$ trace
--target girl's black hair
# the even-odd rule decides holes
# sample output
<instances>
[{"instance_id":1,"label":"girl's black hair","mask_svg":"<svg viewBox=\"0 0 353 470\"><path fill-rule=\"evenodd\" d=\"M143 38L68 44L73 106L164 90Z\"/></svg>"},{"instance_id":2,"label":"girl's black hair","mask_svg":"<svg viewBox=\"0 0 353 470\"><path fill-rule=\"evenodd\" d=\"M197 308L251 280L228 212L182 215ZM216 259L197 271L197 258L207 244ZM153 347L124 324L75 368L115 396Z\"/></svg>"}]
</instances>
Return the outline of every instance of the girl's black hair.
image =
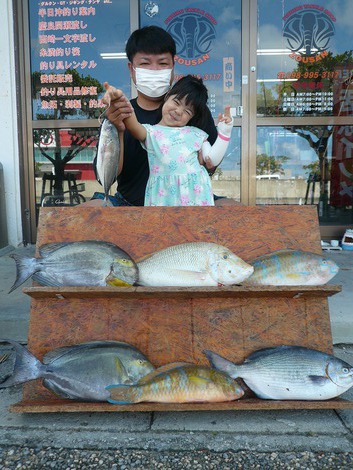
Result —
<instances>
[{"instance_id":1,"label":"girl's black hair","mask_svg":"<svg viewBox=\"0 0 353 470\"><path fill-rule=\"evenodd\" d=\"M207 106L208 94L207 89L203 83L202 79L199 79L191 75L187 75L177 81L164 98L167 99L171 96L175 96L179 100L185 99L185 104L193 107L194 115L187 125L197 127L203 129L206 127L208 112Z\"/></svg>"},{"instance_id":2,"label":"girl's black hair","mask_svg":"<svg viewBox=\"0 0 353 470\"><path fill-rule=\"evenodd\" d=\"M172 55L173 59L176 54L176 45L172 36L164 29L158 26L150 25L152 26L146 26L136 30L131 34L126 44L125 51L128 58L129 62L133 62L133 57L138 53L143 52L147 54L158 54L169 53Z\"/></svg>"}]
</instances>

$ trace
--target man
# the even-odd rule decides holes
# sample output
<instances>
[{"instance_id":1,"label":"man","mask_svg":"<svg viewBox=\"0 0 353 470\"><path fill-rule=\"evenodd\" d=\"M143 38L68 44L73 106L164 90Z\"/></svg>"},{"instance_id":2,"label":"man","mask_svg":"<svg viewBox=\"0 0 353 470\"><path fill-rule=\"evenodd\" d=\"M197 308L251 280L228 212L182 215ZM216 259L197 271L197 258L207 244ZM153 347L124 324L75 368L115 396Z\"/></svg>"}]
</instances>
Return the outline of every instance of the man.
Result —
<instances>
[{"instance_id":1,"label":"man","mask_svg":"<svg viewBox=\"0 0 353 470\"><path fill-rule=\"evenodd\" d=\"M147 154L140 144L125 128L122 120L130 115L132 106L139 122L155 125L161 120L161 105L167 92L172 84L174 76L174 57L176 53L176 48L174 40L164 29L156 26L148 26L137 30L132 33L126 44L126 53L129 61L128 65L131 77L137 89L137 97L129 102L121 93L122 92L105 82L106 92L102 101L109 106L106 113L107 117L117 128L119 132L124 132L124 151L123 162L118 175L118 191L112 199L113 205L120 206L128 205L143 206L145 190L149 174ZM209 141L212 145L217 137L217 130L210 112L207 118L207 124L204 130L209 136ZM206 161L207 168L212 172L212 163Z\"/></svg>"}]
</instances>

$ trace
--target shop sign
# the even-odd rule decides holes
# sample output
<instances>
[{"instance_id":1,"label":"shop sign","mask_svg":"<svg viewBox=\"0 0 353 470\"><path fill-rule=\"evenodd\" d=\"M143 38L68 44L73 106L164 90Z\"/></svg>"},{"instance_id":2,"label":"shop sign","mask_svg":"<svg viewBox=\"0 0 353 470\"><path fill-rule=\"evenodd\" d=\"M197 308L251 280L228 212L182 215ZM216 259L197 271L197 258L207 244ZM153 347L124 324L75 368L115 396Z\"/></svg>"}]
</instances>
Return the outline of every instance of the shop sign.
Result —
<instances>
[{"instance_id":1,"label":"shop sign","mask_svg":"<svg viewBox=\"0 0 353 470\"><path fill-rule=\"evenodd\" d=\"M327 56L327 50L331 39L335 32L335 28L334 23L336 19L330 11L322 6L313 4L304 4L296 7L289 11L283 18L284 23L283 32L283 36L287 41L287 46L292 52L289 57L299 62L312 63L322 60L322 58Z\"/></svg>"}]
</instances>

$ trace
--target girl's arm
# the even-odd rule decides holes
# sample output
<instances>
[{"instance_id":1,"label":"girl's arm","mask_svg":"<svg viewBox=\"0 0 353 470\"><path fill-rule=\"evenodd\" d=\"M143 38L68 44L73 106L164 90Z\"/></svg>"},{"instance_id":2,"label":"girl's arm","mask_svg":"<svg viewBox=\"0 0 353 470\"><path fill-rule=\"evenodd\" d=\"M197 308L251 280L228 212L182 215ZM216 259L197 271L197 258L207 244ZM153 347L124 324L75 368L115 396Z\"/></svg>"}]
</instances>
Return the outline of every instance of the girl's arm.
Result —
<instances>
[{"instance_id":1,"label":"girl's arm","mask_svg":"<svg viewBox=\"0 0 353 470\"><path fill-rule=\"evenodd\" d=\"M146 140L147 132L144 126L138 122L137 117L136 119L136 115L133 111L133 114L129 117L123 120L126 127L132 135L132 136L138 140L143 142Z\"/></svg>"},{"instance_id":2,"label":"girl's arm","mask_svg":"<svg viewBox=\"0 0 353 470\"><path fill-rule=\"evenodd\" d=\"M214 166L219 165L223 158L226 152L228 147L233 126L233 120L230 114L230 107L226 107L225 113L221 116L220 114L219 123L217 127L218 131L218 136L214 144L211 146L209 142L205 141L202 146L202 153L204 162L208 156L210 158Z\"/></svg>"}]
</instances>

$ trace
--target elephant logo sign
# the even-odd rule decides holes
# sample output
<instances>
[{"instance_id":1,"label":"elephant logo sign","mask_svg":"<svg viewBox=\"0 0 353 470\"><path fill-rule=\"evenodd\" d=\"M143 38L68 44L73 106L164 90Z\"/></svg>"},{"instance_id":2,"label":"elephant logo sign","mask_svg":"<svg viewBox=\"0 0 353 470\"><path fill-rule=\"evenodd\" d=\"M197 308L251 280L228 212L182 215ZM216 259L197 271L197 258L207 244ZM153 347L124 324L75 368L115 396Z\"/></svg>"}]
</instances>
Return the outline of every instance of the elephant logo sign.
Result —
<instances>
[{"instance_id":1,"label":"elephant logo sign","mask_svg":"<svg viewBox=\"0 0 353 470\"><path fill-rule=\"evenodd\" d=\"M335 24L334 26L335 17L327 10L317 5L313 8L308 8L304 5L295 8L284 17L285 21L283 31L283 36L287 41L287 46L292 52L308 57L313 57L321 53L327 49L331 39L335 33Z\"/></svg>"}]
</instances>

